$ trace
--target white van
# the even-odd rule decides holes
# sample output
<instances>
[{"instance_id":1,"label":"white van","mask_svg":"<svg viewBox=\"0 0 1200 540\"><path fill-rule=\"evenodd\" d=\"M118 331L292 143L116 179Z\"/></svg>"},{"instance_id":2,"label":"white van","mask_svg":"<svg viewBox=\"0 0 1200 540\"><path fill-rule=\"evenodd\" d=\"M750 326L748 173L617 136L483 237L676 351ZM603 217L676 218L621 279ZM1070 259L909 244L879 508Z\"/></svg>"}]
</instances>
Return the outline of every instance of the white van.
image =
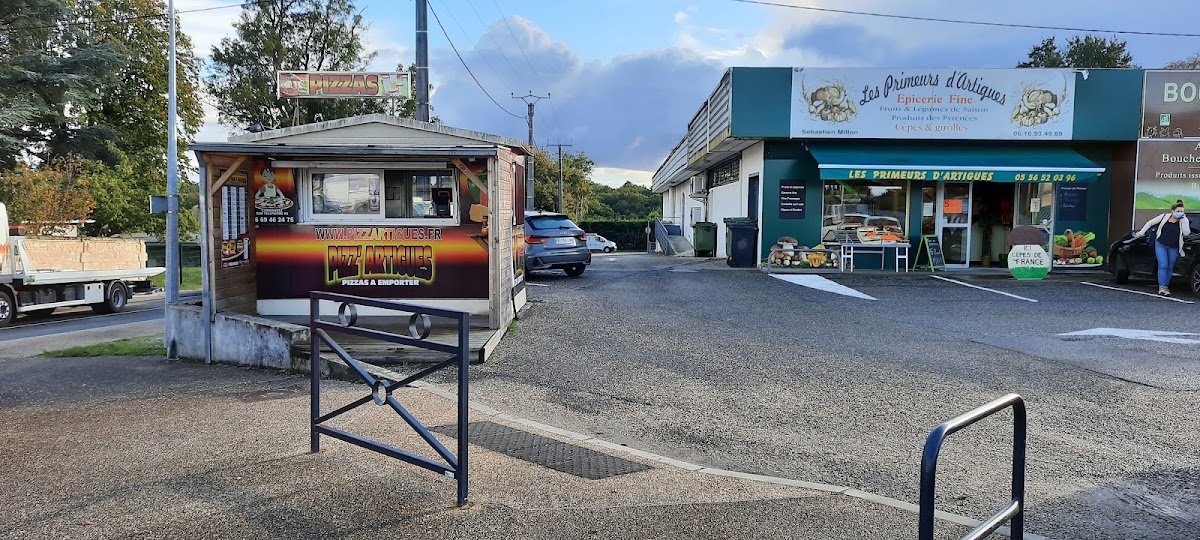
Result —
<instances>
[{"instance_id":1,"label":"white van","mask_svg":"<svg viewBox=\"0 0 1200 540\"><path fill-rule=\"evenodd\" d=\"M610 241L603 237L595 233L587 233L586 235L588 248L592 251L601 251L605 253L610 253L616 250L617 246L615 242Z\"/></svg>"}]
</instances>

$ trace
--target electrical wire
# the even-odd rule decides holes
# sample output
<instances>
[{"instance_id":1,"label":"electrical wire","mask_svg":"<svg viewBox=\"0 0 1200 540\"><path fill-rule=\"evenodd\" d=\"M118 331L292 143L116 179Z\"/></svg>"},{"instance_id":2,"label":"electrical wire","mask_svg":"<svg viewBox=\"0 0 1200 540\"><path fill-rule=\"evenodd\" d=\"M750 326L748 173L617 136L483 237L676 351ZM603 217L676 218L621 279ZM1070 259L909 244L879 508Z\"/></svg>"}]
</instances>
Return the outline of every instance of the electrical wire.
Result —
<instances>
[{"instance_id":1,"label":"electrical wire","mask_svg":"<svg viewBox=\"0 0 1200 540\"><path fill-rule=\"evenodd\" d=\"M550 97L549 88L541 78L537 70L532 64L516 36L506 16L496 0L492 0L501 16L501 20L503 21L519 50L526 61L535 77L545 90L547 94L547 99L551 107L552 115L559 130L560 139L564 130L557 114L556 108L553 101Z\"/></svg>"},{"instance_id":2,"label":"electrical wire","mask_svg":"<svg viewBox=\"0 0 1200 540\"><path fill-rule=\"evenodd\" d=\"M741 3L830 13L919 21L1010 28L1048 30L1103 34L1115 34L1166 37L1200 37L1200 34L1136 31L1067 27L993 22L914 16L857 11L796 5L762 0L730 0Z\"/></svg>"},{"instance_id":3,"label":"electrical wire","mask_svg":"<svg viewBox=\"0 0 1200 540\"><path fill-rule=\"evenodd\" d=\"M517 70L489 30L478 11L471 0L466 1L471 8L484 31L484 34L487 35L509 67L511 73L516 74Z\"/></svg>"},{"instance_id":4,"label":"electrical wire","mask_svg":"<svg viewBox=\"0 0 1200 540\"><path fill-rule=\"evenodd\" d=\"M432 5L429 5L430 12L434 15L435 20L460 61L471 77L484 94L499 108L506 113L515 118L524 119L525 117L515 114L505 108L496 101L479 81L471 70L454 44Z\"/></svg>"},{"instance_id":5,"label":"electrical wire","mask_svg":"<svg viewBox=\"0 0 1200 540\"><path fill-rule=\"evenodd\" d=\"M504 78L484 53L477 56L482 59L492 73L495 75L496 79L502 81ZM452 9L447 12L450 18L461 31L462 35L470 39L470 33L466 30L464 26L457 18L454 14L454 10Z\"/></svg>"}]
</instances>

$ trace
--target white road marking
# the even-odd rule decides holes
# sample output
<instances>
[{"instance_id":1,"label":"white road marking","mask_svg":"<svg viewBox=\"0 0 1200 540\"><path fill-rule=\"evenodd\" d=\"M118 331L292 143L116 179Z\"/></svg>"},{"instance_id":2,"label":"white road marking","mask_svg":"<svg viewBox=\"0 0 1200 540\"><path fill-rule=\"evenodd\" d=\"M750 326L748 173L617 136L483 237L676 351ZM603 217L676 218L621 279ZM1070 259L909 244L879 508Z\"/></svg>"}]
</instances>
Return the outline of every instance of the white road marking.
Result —
<instances>
[{"instance_id":1,"label":"white road marking","mask_svg":"<svg viewBox=\"0 0 1200 540\"><path fill-rule=\"evenodd\" d=\"M1200 344L1200 340L1168 336L1200 336L1200 334L1179 332L1113 328L1096 328L1087 330L1058 334L1060 336L1114 336L1128 339L1147 340L1178 344Z\"/></svg>"},{"instance_id":2,"label":"white road marking","mask_svg":"<svg viewBox=\"0 0 1200 540\"><path fill-rule=\"evenodd\" d=\"M544 287L548 287L550 285L546 284L529 282L527 282L527 285L534 286Z\"/></svg>"},{"instance_id":3,"label":"white road marking","mask_svg":"<svg viewBox=\"0 0 1200 540\"><path fill-rule=\"evenodd\" d=\"M847 296L869 300L877 300L877 299L851 288L836 283L823 277L816 275L792 274L781 275L773 273L772 277L785 281L810 288Z\"/></svg>"},{"instance_id":4,"label":"white road marking","mask_svg":"<svg viewBox=\"0 0 1200 540\"><path fill-rule=\"evenodd\" d=\"M991 292L1021 300L1037 303L1039 300L1024 297L1009 293L997 290L979 286L956 280L939 276L931 276L933 278L962 285L968 287Z\"/></svg>"},{"instance_id":5,"label":"white road marking","mask_svg":"<svg viewBox=\"0 0 1200 540\"><path fill-rule=\"evenodd\" d=\"M1103 285L1089 282L1079 282L1082 284L1095 287L1118 291L1143 295L1188 304L1193 304L1196 302L1170 297L1166 297L1153 293Z\"/></svg>"},{"instance_id":6,"label":"white road marking","mask_svg":"<svg viewBox=\"0 0 1200 540\"><path fill-rule=\"evenodd\" d=\"M674 272L685 273L698 273L698 271L693 269L679 268L673 268L668 271Z\"/></svg>"}]
</instances>

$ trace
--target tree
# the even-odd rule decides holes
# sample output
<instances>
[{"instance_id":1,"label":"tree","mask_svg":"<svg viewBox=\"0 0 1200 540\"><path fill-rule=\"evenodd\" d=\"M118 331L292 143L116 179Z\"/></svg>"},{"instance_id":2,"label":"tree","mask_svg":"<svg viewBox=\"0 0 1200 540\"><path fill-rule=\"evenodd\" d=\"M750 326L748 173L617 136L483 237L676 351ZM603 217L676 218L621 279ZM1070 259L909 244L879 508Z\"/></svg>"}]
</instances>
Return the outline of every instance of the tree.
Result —
<instances>
[{"instance_id":1,"label":"tree","mask_svg":"<svg viewBox=\"0 0 1200 540\"><path fill-rule=\"evenodd\" d=\"M66 225L84 223L95 204L91 191L91 181L108 169L103 164L65 160L57 160L34 170L24 165L0 175L0 199L5 200L11 223L22 223L26 225L28 235L50 235L63 230Z\"/></svg>"},{"instance_id":2,"label":"tree","mask_svg":"<svg viewBox=\"0 0 1200 540\"><path fill-rule=\"evenodd\" d=\"M1188 58L1171 62L1164 66L1164 69L1179 70L1195 70L1200 69L1200 53L1197 53Z\"/></svg>"},{"instance_id":3,"label":"tree","mask_svg":"<svg viewBox=\"0 0 1200 540\"><path fill-rule=\"evenodd\" d=\"M21 161L32 163L72 154L107 160L116 159L108 142L114 133L108 125L80 123L74 112L100 102L105 97L101 89L109 87L125 63L116 42L88 42L65 0L9 0L0 12L0 166L7 168Z\"/></svg>"},{"instance_id":4,"label":"tree","mask_svg":"<svg viewBox=\"0 0 1200 540\"><path fill-rule=\"evenodd\" d=\"M564 198L563 211L573 219L578 220L587 216L588 205L592 198L593 183L589 180L595 164L583 151L576 153L562 152ZM554 210L558 208L559 169L557 155L552 155L548 149L538 149L535 154L534 175L535 208L541 210Z\"/></svg>"},{"instance_id":5,"label":"tree","mask_svg":"<svg viewBox=\"0 0 1200 540\"><path fill-rule=\"evenodd\" d=\"M300 99L286 100L277 98L277 70L362 71L377 53L365 50L364 35L368 27L352 0L259 0L244 6L239 21L234 24L235 37L226 37L212 49L211 74L205 80L217 101L220 122L227 125L245 127L255 123L272 128L384 111L382 100L362 99Z\"/></svg>"},{"instance_id":6,"label":"tree","mask_svg":"<svg viewBox=\"0 0 1200 540\"><path fill-rule=\"evenodd\" d=\"M76 0L77 18L85 29L79 40L84 43L115 43L126 60L115 70L119 81L103 88L103 101L78 109L78 121L83 124L108 126L114 133L111 143L122 159L109 161L116 174L113 180L97 187L94 222L87 227L88 233L107 235L135 232L162 234L165 230L165 220L146 211L148 196L167 192L166 159L168 128L168 74L169 24L167 17L153 15L166 13L167 5L161 0ZM200 63L194 54L190 38L184 33L176 31L176 81L180 164L186 164L186 142L196 134L203 122L203 110L199 99ZM181 231L186 233L198 230L181 224Z\"/></svg>"},{"instance_id":7,"label":"tree","mask_svg":"<svg viewBox=\"0 0 1200 540\"><path fill-rule=\"evenodd\" d=\"M1127 42L1114 37L1108 38L1089 35L1083 37L1075 36L1068 40L1066 52L1062 52L1058 49L1055 38L1047 38L1040 44L1033 47L1028 54L1028 60L1017 64L1018 68L1135 68L1131 55L1127 50Z\"/></svg>"},{"instance_id":8,"label":"tree","mask_svg":"<svg viewBox=\"0 0 1200 540\"><path fill-rule=\"evenodd\" d=\"M656 210L661 210L662 204L662 196L654 194L648 187L639 186L628 181L620 187L615 189L605 186L596 186L596 193L598 202L611 210L613 219L645 219Z\"/></svg>"}]
</instances>

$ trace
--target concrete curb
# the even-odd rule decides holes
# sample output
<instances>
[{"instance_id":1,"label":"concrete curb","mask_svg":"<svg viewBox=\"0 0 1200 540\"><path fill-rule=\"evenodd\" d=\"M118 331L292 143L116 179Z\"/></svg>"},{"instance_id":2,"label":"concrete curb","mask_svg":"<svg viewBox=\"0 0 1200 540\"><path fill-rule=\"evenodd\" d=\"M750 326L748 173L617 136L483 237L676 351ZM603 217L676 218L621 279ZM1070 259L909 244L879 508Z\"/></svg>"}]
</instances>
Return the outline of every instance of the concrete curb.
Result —
<instances>
[{"instance_id":1,"label":"concrete curb","mask_svg":"<svg viewBox=\"0 0 1200 540\"><path fill-rule=\"evenodd\" d=\"M703 466L671 458L520 417L507 414L488 406L473 401L468 405L472 411L520 425L532 429L617 452L628 454L650 461L698 473L787 486L835 494L894 508L916 514L920 507L916 504L848 487L763 475L745 473ZM974 528L982 522L973 518L937 510L934 518L952 523ZM418 381L409 385L450 401L457 401L457 395L435 385ZM1025 531L1024 536L1027 540L1050 540L1046 537ZM1009 537L1010 532L1007 527L1001 527L996 532Z\"/></svg>"}]
</instances>

